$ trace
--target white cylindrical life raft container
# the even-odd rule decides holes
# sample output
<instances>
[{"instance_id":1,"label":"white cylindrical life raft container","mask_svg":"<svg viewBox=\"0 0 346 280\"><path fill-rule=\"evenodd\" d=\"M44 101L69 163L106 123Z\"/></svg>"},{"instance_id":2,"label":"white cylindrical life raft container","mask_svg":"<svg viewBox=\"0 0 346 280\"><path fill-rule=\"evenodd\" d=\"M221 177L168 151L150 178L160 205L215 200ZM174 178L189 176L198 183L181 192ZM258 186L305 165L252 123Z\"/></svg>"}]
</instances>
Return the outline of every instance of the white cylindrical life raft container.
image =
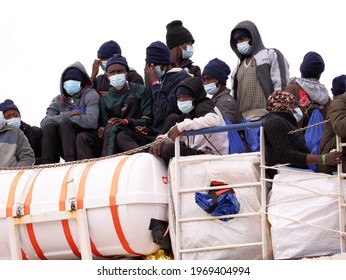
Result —
<instances>
[{"instance_id":1,"label":"white cylindrical life raft container","mask_svg":"<svg viewBox=\"0 0 346 280\"><path fill-rule=\"evenodd\" d=\"M8 220L22 219L44 214L66 212L68 213L73 202L77 211L81 208L85 210L92 258L109 258L117 256L135 256L152 254L158 250L159 246L154 243L149 225L152 218L164 221L168 221L168 190L167 169L161 160L148 153L141 153L128 156L122 156L106 159L56 167L20 170L0 170L0 259L11 259L11 225ZM62 220L49 220L45 222L18 224L18 238L23 259L81 259L77 219L64 219Z\"/></svg>"}]
</instances>

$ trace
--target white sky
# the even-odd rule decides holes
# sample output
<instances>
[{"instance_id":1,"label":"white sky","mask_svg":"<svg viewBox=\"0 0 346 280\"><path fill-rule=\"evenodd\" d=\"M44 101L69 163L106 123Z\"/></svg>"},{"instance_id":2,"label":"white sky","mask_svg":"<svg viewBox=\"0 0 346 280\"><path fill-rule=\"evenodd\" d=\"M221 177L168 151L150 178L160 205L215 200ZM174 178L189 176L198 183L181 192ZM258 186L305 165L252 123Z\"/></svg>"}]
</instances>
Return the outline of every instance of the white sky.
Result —
<instances>
[{"instance_id":1,"label":"white sky","mask_svg":"<svg viewBox=\"0 0 346 280\"><path fill-rule=\"evenodd\" d=\"M113 40L119 43L130 67L134 67L143 77L143 72L146 47L154 41L160 40L165 43L166 24L173 20L180 19L185 27L189 29L195 39L193 60L202 70L208 61L216 57L225 61L233 70L238 59L229 46L230 32L237 23L244 20L251 20L256 24L261 34L265 47L275 47L283 53L290 65L291 76L300 76L299 67L304 55L309 51L316 51L324 58L326 67L320 81L330 89L332 80L335 76L346 73L345 64L346 60L344 51L346 44L345 4L339 0L317 1L231 0L196 1L180 0L169 1L145 0L85 0L81 1L73 0L46 1L42 0L0 0L0 103L10 97L20 109L23 120L32 125L39 125L52 98L59 93L59 81L62 71L73 62L80 61L86 68L89 74L99 46L106 41Z\"/></svg>"}]
</instances>

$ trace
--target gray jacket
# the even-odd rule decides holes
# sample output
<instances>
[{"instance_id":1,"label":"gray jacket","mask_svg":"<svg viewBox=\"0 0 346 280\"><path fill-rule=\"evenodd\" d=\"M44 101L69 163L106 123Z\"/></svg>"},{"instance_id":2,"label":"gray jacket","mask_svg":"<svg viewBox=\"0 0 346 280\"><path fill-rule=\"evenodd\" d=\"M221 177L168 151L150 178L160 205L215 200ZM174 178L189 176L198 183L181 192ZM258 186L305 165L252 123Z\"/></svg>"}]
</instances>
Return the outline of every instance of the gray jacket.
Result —
<instances>
[{"instance_id":1,"label":"gray jacket","mask_svg":"<svg viewBox=\"0 0 346 280\"><path fill-rule=\"evenodd\" d=\"M35 160L34 152L29 143L23 132L19 128L15 126L5 124L0 130L0 167L10 167L31 166L34 164Z\"/></svg>"},{"instance_id":2,"label":"gray jacket","mask_svg":"<svg viewBox=\"0 0 346 280\"><path fill-rule=\"evenodd\" d=\"M99 109L99 96L96 90L92 88L92 82L88 75L84 66L80 62L76 62L66 68L61 75L60 82L60 93L58 96L54 97L46 112L46 116L44 118L41 122L41 128L44 128L47 124L54 123L58 123L65 118L69 118L75 123L81 127L87 129L95 129L98 127ZM64 73L70 68L76 68L83 72L87 78L88 82L82 90L76 94L72 96L68 95L63 88L63 81ZM86 110L86 114L80 115L70 116L70 111L77 106L81 107Z\"/></svg>"}]
</instances>

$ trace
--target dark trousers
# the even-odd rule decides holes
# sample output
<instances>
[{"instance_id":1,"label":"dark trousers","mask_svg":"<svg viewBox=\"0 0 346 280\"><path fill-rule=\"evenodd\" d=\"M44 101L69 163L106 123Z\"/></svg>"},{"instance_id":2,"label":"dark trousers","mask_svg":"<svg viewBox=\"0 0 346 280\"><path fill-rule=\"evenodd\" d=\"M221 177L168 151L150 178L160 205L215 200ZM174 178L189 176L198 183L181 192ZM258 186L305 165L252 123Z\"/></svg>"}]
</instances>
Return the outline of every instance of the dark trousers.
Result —
<instances>
[{"instance_id":1,"label":"dark trousers","mask_svg":"<svg viewBox=\"0 0 346 280\"><path fill-rule=\"evenodd\" d=\"M120 151L128 151L153 142L155 140L156 136L148 136L140 134L134 131L120 131L116 136L116 142L118 147Z\"/></svg>"},{"instance_id":2,"label":"dark trousers","mask_svg":"<svg viewBox=\"0 0 346 280\"><path fill-rule=\"evenodd\" d=\"M93 131L95 132L82 132L77 135L76 140L76 144L77 160L96 158L101 156L103 143L103 139L99 138L98 135L97 131Z\"/></svg>"},{"instance_id":3,"label":"dark trousers","mask_svg":"<svg viewBox=\"0 0 346 280\"><path fill-rule=\"evenodd\" d=\"M162 147L161 151L160 156L168 167L170 160L170 159L174 157L175 155L175 144L173 143L165 143ZM180 154L181 156L185 156L196 155L205 154L203 151L194 149L188 147L184 144L180 144Z\"/></svg>"},{"instance_id":4,"label":"dark trousers","mask_svg":"<svg viewBox=\"0 0 346 280\"><path fill-rule=\"evenodd\" d=\"M85 131L93 131L91 130L85 129L76 124L69 119L64 119L60 122L46 125L43 129L42 150L42 164L53 163L58 163L61 156L66 162L73 161L77 159L76 150L76 137L78 133Z\"/></svg>"}]
</instances>

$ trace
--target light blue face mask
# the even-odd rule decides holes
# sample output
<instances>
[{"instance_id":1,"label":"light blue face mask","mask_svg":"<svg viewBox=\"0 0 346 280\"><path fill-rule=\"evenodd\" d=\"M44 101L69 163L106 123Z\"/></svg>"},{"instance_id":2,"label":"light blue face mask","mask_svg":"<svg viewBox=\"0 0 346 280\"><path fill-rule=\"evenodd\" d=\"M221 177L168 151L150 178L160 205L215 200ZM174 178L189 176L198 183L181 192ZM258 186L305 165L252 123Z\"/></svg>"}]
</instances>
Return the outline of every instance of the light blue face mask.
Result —
<instances>
[{"instance_id":1,"label":"light blue face mask","mask_svg":"<svg viewBox=\"0 0 346 280\"><path fill-rule=\"evenodd\" d=\"M157 66L155 66L155 71L157 72L159 80L161 77L162 79L162 77L165 73L165 71L163 70L161 70L161 66L159 65Z\"/></svg>"},{"instance_id":2,"label":"light blue face mask","mask_svg":"<svg viewBox=\"0 0 346 280\"><path fill-rule=\"evenodd\" d=\"M107 61L101 61L101 66L102 70L106 72L106 69Z\"/></svg>"},{"instance_id":3,"label":"light blue face mask","mask_svg":"<svg viewBox=\"0 0 346 280\"><path fill-rule=\"evenodd\" d=\"M188 59L192 57L194 52L194 50L193 46L189 45L186 45L186 50L182 48L182 58L184 59Z\"/></svg>"},{"instance_id":4,"label":"light blue face mask","mask_svg":"<svg viewBox=\"0 0 346 280\"><path fill-rule=\"evenodd\" d=\"M211 83L204 85L204 90L205 90L207 94L211 95L215 95L219 90L220 87L218 87L216 86L216 82L212 82L214 83Z\"/></svg>"},{"instance_id":5,"label":"light blue face mask","mask_svg":"<svg viewBox=\"0 0 346 280\"><path fill-rule=\"evenodd\" d=\"M64 82L63 86L66 92L71 96L77 93L81 90L81 82L79 81L69 80Z\"/></svg>"},{"instance_id":6,"label":"light blue face mask","mask_svg":"<svg viewBox=\"0 0 346 280\"><path fill-rule=\"evenodd\" d=\"M193 110L194 108L193 103L192 105L192 100L187 100L189 101L178 101L177 104L179 109L182 113L186 113L187 114Z\"/></svg>"},{"instance_id":7,"label":"light blue face mask","mask_svg":"<svg viewBox=\"0 0 346 280\"><path fill-rule=\"evenodd\" d=\"M6 123L9 125L17 126L19 128L21 124L21 118L13 118L6 120Z\"/></svg>"},{"instance_id":8,"label":"light blue face mask","mask_svg":"<svg viewBox=\"0 0 346 280\"><path fill-rule=\"evenodd\" d=\"M293 109L293 115L297 122L297 123L301 120L303 116L303 112L302 112L301 108L297 108Z\"/></svg>"},{"instance_id":9,"label":"light blue face mask","mask_svg":"<svg viewBox=\"0 0 346 280\"><path fill-rule=\"evenodd\" d=\"M109 78L110 84L118 90L122 89L124 86L126 82L126 74L117 74L115 75L109 76Z\"/></svg>"},{"instance_id":10,"label":"light blue face mask","mask_svg":"<svg viewBox=\"0 0 346 280\"><path fill-rule=\"evenodd\" d=\"M237 48L240 53L244 55L247 55L251 53L252 47L249 43L249 41L244 41L246 42L242 42L237 44Z\"/></svg>"},{"instance_id":11,"label":"light blue face mask","mask_svg":"<svg viewBox=\"0 0 346 280\"><path fill-rule=\"evenodd\" d=\"M0 129L2 129L5 124L5 121L4 116L2 111L0 111Z\"/></svg>"}]
</instances>

